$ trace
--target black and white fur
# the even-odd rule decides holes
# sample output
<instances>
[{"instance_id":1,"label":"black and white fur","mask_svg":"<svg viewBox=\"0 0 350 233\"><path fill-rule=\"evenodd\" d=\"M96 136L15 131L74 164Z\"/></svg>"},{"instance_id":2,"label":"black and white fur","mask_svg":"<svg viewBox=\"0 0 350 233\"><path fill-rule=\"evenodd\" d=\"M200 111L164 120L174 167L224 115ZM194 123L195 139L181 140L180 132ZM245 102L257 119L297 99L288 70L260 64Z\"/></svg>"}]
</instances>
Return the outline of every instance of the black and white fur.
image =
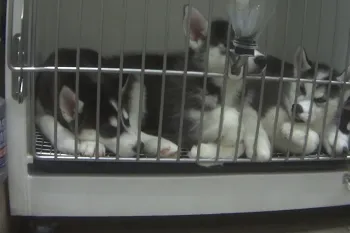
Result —
<instances>
[{"instance_id":1,"label":"black and white fur","mask_svg":"<svg viewBox=\"0 0 350 233\"><path fill-rule=\"evenodd\" d=\"M336 119L335 120L328 128L327 134L323 144L324 148L329 155L333 155L333 149L335 153L335 155L343 155L347 156L349 153L350 126L350 106L349 97L347 101L344 105L342 109L340 117ZM337 124L339 124L339 128L336 127ZM337 132L339 134L336 136Z\"/></svg>"},{"instance_id":2,"label":"black and white fur","mask_svg":"<svg viewBox=\"0 0 350 233\"><path fill-rule=\"evenodd\" d=\"M302 154L304 148L307 126L306 124L309 114L311 114L311 124L308 136L305 150L305 154L309 154L315 151L319 144L319 135L322 130L325 107L324 101L329 101L328 113L326 117L326 128L323 144L328 153L333 144L335 134L338 130L333 121L337 110L340 99L340 86L336 86L332 85L330 97L325 95L326 85L318 85L315 92L314 96L311 96L312 88L312 83L300 84L304 93L298 94L296 107L298 111L291 141L289 141L289 135L291 131L293 106L296 90L296 82L284 82L282 89L282 99L279 114L275 139L275 148L282 152L289 151L296 154ZM245 92L246 96L240 96L243 89L243 82L240 75L237 79L230 77L227 84L226 99L226 104L228 109L240 109L240 97L245 98L244 108L242 113L243 117L242 143L245 147L245 151L248 158L252 158L256 152L257 161L266 161L271 157L272 151L270 140L273 138L274 130L274 123L276 119L276 109L277 105L279 84L275 81L266 81L264 90L261 90L262 81L256 80L247 80L247 84ZM302 79L312 79L314 78L326 80L330 78L330 68L320 63L316 74L315 67L307 58L304 49L299 48L295 55L294 64L286 63L283 76L293 78L297 77L300 70ZM282 65L282 61L272 56L264 56L255 50L255 57L251 59L248 65L250 68L261 61L264 66L267 62L266 71L266 76L280 77ZM257 130L259 105L261 93L263 96L263 103L261 107L262 113L262 120L259 129L256 151L254 151L254 144ZM193 21L203 26L203 31L207 30L208 22L196 9L192 8L196 16ZM337 154L342 153L347 146L344 135L339 133L336 149ZM220 56L218 51L225 46L225 41L220 41L216 46L212 48L209 58L216 58ZM209 153L201 153L201 156L206 157L215 154L216 150L216 143L202 144ZM201 46L206 40L191 40L191 48L195 51L200 51ZM333 72L332 80L343 81L345 77L345 72L341 73ZM222 79L213 79L213 84L222 89ZM190 155L193 157L197 154L197 146L192 148ZM227 158L233 151L227 150ZM347 89L344 97L350 96ZM311 101L314 102L312 109L310 109L311 105ZM299 61L301 61L301 65L299 70ZM228 23L223 21L223 25Z\"/></svg>"},{"instance_id":3,"label":"black and white fur","mask_svg":"<svg viewBox=\"0 0 350 233\"><path fill-rule=\"evenodd\" d=\"M41 72L36 78L36 122L42 132L54 146L55 133L54 128L54 108L57 107L57 150L63 153L75 154L75 118L78 113L78 145L77 149L79 154L90 156L97 154L101 156L105 156L106 148L115 153L119 151L120 156L125 157L135 156L137 152L137 133L130 123L133 119L133 112L129 115L128 109L123 104L121 109L118 109L118 87L111 87L108 80L115 79L115 75L107 74L102 74L101 79L99 129L99 148L96 152L97 92L97 74L81 72L79 82L79 99L76 103L76 92L77 88L75 84L76 74L71 72L57 72L57 106L54 105L54 72ZM58 52L58 66L69 67L74 67L76 64L76 51L71 49L60 49ZM94 51L82 48L80 56L80 67L97 67L98 63L98 54ZM141 151L148 154L155 155L157 151L157 138L141 132ZM161 154L167 156L177 151L177 146L169 141L163 139L161 142ZM53 52L46 61L44 66L53 66L55 63L55 56ZM117 149L117 128L120 129L120 145ZM118 115L120 115L120 124L118 125ZM123 96L125 91L122 87ZM106 63L103 59L103 64Z\"/></svg>"},{"instance_id":4,"label":"black and white fur","mask_svg":"<svg viewBox=\"0 0 350 233\"><path fill-rule=\"evenodd\" d=\"M302 154L306 142L305 154L310 154L318 148L320 141L320 134L322 130L324 117L326 120L326 127L324 141L322 142L328 153L333 144L332 137L338 129L333 121L339 106L340 96L341 85L332 85L329 97L327 94L327 84L317 84L314 94L312 96L312 89L313 83L300 82L298 88L296 82L284 82L282 88L281 105L278 111L278 120L275 139L275 149L281 152L285 152L289 151L295 154ZM331 75L331 69L326 65L320 63L316 72L315 65L309 61L303 48L298 48L295 54L294 61L294 65L285 62L284 77L296 77L300 74L301 79L313 80L315 76L317 80L329 80ZM266 81L265 87L263 95L264 99L262 109L262 124L270 139L273 137L274 129L274 123L276 120L276 112L278 96L278 82L274 81ZM247 96L251 105L257 111L258 109L261 91L260 88L261 82L257 81L249 81L247 89ZM267 61L266 76L280 77L281 73L282 62L278 59L271 56L267 56ZM343 148L347 148L347 142L340 136L336 146L336 153L339 154L343 153ZM339 73L333 71L332 78L333 81L343 81L345 77L345 72ZM307 123L309 116L311 117L309 133L307 139L305 140L307 132ZM292 117L295 122L291 142L289 139L292 126ZM328 100L328 109L327 116L325 116L325 105ZM349 90L346 89L344 98L346 99L349 95ZM297 95L296 104L294 106L294 100ZM293 117L293 111L294 107L296 113Z\"/></svg>"},{"instance_id":5,"label":"black and white fur","mask_svg":"<svg viewBox=\"0 0 350 233\"><path fill-rule=\"evenodd\" d=\"M217 78L211 80L211 84L218 89L225 100L224 126L224 137L220 157L223 158L232 158L235 152L235 143L237 138L239 125L239 112L235 109L239 109L239 97L243 87L242 82L243 75L242 70L240 74L236 76L229 73L226 89L226 93L223 93L223 79ZM192 7L191 15L188 15L188 10L185 6L184 25L185 33L190 35L190 47L193 52L195 61L203 61L205 57L206 41L208 37L207 33L208 27L208 20L196 9ZM212 22L211 29L209 55L209 71L214 72L223 73L224 69L228 28L229 24L227 20L221 20ZM254 152L254 144L258 117L255 111L248 105L243 112L244 115L241 128L239 152L241 155L244 151L248 158L253 158ZM270 142L267 134L263 130L261 127L257 145L257 161L266 161L270 159L271 155ZM217 146L215 138L217 131L213 130L205 130L209 133L201 149L201 157L210 158L215 158ZM266 65L266 57L257 51L254 57L249 57L248 62L248 74L260 74ZM220 119L221 104L218 104L214 110L205 122L204 129L211 129L213 126L217 130ZM192 109L188 112L194 123L199 121L199 110ZM194 146L189 154L192 158L197 155L198 147ZM191 28L188 33L186 29L186 23L189 16ZM231 38L234 39L234 31L230 30ZM200 68L204 69L203 62ZM225 134L227 130L227 137Z\"/></svg>"},{"instance_id":6,"label":"black and white fur","mask_svg":"<svg viewBox=\"0 0 350 233\"><path fill-rule=\"evenodd\" d=\"M179 133L182 92L184 85L183 76L167 75L165 83L164 108L163 113L162 136L177 144L180 135L182 139L181 148L190 150L189 157L197 157L197 146L201 136L200 119L202 105L204 105L204 111L202 133L202 143L200 158L216 158L216 143L221 137L221 152L218 158L233 158L236 147L236 142L239 124L239 113L231 103L239 91L239 86L231 86L234 90L223 96L222 89L222 79L208 77L206 90L204 87L204 78L187 76L186 81L183 130L181 136ZM207 41L210 37L208 68L208 72L224 73L225 68L227 35L234 32L229 30L228 22L224 20L216 20L211 23L211 36L208 35L208 22L195 7L190 12L188 6L185 5L183 22L185 35L190 37L188 67L188 71L205 71L205 65ZM161 93L161 76L145 74L144 79L143 111L142 115L143 121L142 130L150 134L157 133L159 120ZM131 126L136 123L136 119L132 120L133 111L138 116L140 89L141 84L139 75L130 75L125 89L128 94L127 103ZM166 69L171 70L184 70L185 62L185 54L179 53L177 54L168 54ZM248 73L259 73L265 68L264 55L248 58ZM146 55L145 69L163 69L163 55ZM141 55L124 55L124 67L139 68L141 63ZM223 131L219 136L221 109L223 97L229 100L223 114ZM242 155L249 144L245 144L243 136L238 146L238 156ZM229 83L234 83L242 78L242 72L238 75L232 75L229 69ZM118 57L107 58L112 66L119 65L120 61ZM188 19L190 23L190 28L187 32L187 23ZM241 130L245 132L244 124ZM230 60L230 65L234 61ZM201 97L204 92L204 98Z\"/></svg>"}]
</instances>

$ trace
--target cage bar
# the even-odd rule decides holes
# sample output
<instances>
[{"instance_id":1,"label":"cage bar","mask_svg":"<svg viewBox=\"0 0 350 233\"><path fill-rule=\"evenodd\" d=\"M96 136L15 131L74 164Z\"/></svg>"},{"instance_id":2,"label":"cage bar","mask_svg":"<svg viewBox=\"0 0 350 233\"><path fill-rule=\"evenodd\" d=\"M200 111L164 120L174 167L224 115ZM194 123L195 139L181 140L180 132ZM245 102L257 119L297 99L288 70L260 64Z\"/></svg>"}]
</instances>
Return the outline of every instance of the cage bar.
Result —
<instances>
[{"instance_id":1,"label":"cage bar","mask_svg":"<svg viewBox=\"0 0 350 233\"><path fill-rule=\"evenodd\" d=\"M315 74L313 78L312 89L311 96L314 96L316 89L316 84L315 82L317 78L317 74L319 67L319 59L318 54L319 56L320 44L321 24L319 22L317 38L316 43L316 56L315 69ZM307 128L306 130L305 141L307 141L307 139L309 135L309 133L311 121L312 112L310 113L308 117L306 126ZM319 21L320 22L321 22L322 13L323 9L323 0L320 1L320 2ZM304 159L306 155L305 154L306 150L307 142L306 142L303 147L301 159L302 160ZM309 109L311 109L308 111L312 111L314 105L314 101L311 101ZM326 118L327 116L328 115L323 116ZM320 144L322 144L322 141L320 141Z\"/></svg>"},{"instance_id":2,"label":"cage bar","mask_svg":"<svg viewBox=\"0 0 350 233\"><path fill-rule=\"evenodd\" d=\"M327 86L327 96L330 96L331 88L332 84L331 82L333 78L333 73L334 69L333 64L335 57L336 33L337 35L338 28L337 24L338 20L339 4L339 0L336 0L336 8L334 24L334 28L332 46L332 51L330 61L330 72L329 83ZM320 142L322 142L324 141L325 131L325 130L327 126L326 124L327 120L325 116L322 123L322 131L320 137ZM329 101L327 101L325 107L325 114L323 115L327 116L329 108ZM319 159L321 152L322 148L322 144L320 143L317 155Z\"/></svg>"},{"instance_id":3,"label":"cage bar","mask_svg":"<svg viewBox=\"0 0 350 233\"><path fill-rule=\"evenodd\" d=\"M57 4L56 19L57 20L56 25L56 32L55 51L55 58L54 64L55 62L54 82L54 151L55 159L57 159L58 155L57 144L57 140L58 134L57 136L58 131L57 127L58 107L58 53L59 45L60 25L60 13L61 1L57 0Z\"/></svg>"},{"instance_id":4,"label":"cage bar","mask_svg":"<svg viewBox=\"0 0 350 233\"><path fill-rule=\"evenodd\" d=\"M122 91L123 79L124 59L124 53L126 32L127 12L127 0L123 0L122 8L124 13L122 15L122 20L121 20L123 23L121 29L121 35L123 35L121 40L120 47L121 52L120 53L120 60L119 67L120 67L118 87L118 109L122 109ZM120 131L120 127L117 127L117 131L116 150L116 160L118 161L120 158L120 137L121 133ZM121 125L121 114L118 114L117 121L117 126Z\"/></svg>"},{"instance_id":5,"label":"cage bar","mask_svg":"<svg viewBox=\"0 0 350 233\"><path fill-rule=\"evenodd\" d=\"M301 56L298 62L297 77L296 86L295 97L293 105L296 105L297 103L297 98L300 92L300 88L299 88L301 81L301 71L300 73L301 67L302 58ZM308 6L307 5L307 1L304 1L304 9L301 27L302 28L301 35L301 39L300 46L302 49L304 42L304 30L307 11ZM293 108L291 120L292 124L291 125L291 129L289 137L289 140L290 142L293 135L295 123L295 121L294 117L296 113L296 108ZM290 151L288 148L287 157L286 159L288 160L290 156ZM313 83L313 80L309 80L312 81Z\"/></svg>"},{"instance_id":6,"label":"cage bar","mask_svg":"<svg viewBox=\"0 0 350 233\"><path fill-rule=\"evenodd\" d=\"M199 135L198 148L196 157L196 161L199 162L200 158L200 154L203 137L203 129L204 111L204 107L206 96L207 84L208 78L208 74L209 54L211 35L211 28L212 16L213 0L209 0L208 25L207 35L208 35L206 42L205 64L204 75L203 80L204 78L203 89L201 97L201 98L203 102L201 106L200 118L199 129ZM219 157L219 153L218 151L216 156L217 158ZM219 138L220 138L221 133L218 134Z\"/></svg>"},{"instance_id":7,"label":"cage bar","mask_svg":"<svg viewBox=\"0 0 350 233\"><path fill-rule=\"evenodd\" d=\"M168 56L169 38L169 20L170 0L166 0L165 22L164 46L163 61L162 79L161 90L160 110L159 115L159 123L157 137L158 137L157 142L158 143L157 148L157 161L161 160L160 159L160 150L162 135L163 117L164 109L164 105L165 85L166 79L167 61Z\"/></svg>"},{"instance_id":8,"label":"cage bar","mask_svg":"<svg viewBox=\"0 0 350 233\"><path fill-rule=\"evenodd\" d=\"M281 107L281 103L282 97L283 91L282 93L284 83L283 80L285 70L286 56L286 49L288 34L288 29L290 18L290 0L287 0L287 11L285 28L284 33L283 49L282 58L282 64L279 82L278 89L278 96L275 115L275 120L273 128L273 134L271 142L271 148L274 149L275 145L276 135L279 119L279 112ZM271 155L270 161L272 160L272 156Z\"/></svg>"},{"instance_id":9,"label":"cage bar","mask_svg":"<svg viewBox=\"0 0 350 233\"><path fill-rule=\"evenodd\" d=\"M184 112L185 104L185 99L187 84L186 80L188 75L189 50L190 36L189 32L191 30L190 29L190 17L188 17L187 20L186 24L187 32L185 43L185 56L184 67L183 82L181 99L180 118L178 144L177 161L179 161L181 156L182 144L183 125L185 110ZM188 15L190 16L192 13L192 7L191 0L188 0Z\"/></svg>"}]
</instances>

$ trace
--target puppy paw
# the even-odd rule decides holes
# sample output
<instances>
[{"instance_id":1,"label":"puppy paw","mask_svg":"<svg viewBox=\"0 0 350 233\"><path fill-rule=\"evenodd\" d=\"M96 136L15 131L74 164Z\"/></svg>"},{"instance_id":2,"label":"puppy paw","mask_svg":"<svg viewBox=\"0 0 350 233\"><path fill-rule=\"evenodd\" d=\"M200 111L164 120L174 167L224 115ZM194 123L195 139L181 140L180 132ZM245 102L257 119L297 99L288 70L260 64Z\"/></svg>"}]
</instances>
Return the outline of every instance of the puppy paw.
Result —
<instances>
[{"instance_id":1,"label":"puppy paw","mask_svg":"<svg viewBox=\"0 0 350 233\"><path fill-rule=\"evenodd\" d=\"M344 134L340 131L338 133L336 144L333 143L335 143L336 135L336 131L332 131L334 132L329 132L328 135L325 136L323 143L323 145L328 155L333 155L333 149L334 151L334 155L339 156L344 155L348 155L349 153L349 142L348 144L349 139L348 135Z\"/></svg>"},{"instance_id":2,"label":"puppy paw","mask_svg":"<svg viewBox=\"0 0 350 233\"><path fill-rule=\"evenodd\" d=\"M291 151L298 154L303 153L303 150L306 142L305 153L306 155L310 154L316 150L319 145L320 141L319 136L316 132L311 129L309 129L309 131L308 136L307 133L307 129L306 125L300 125L296 124L294 127L293 132L291 139L292 144L296 147L294 148L290 148ZM281 128L282 135L285 139L289 140L292 127L292 124L289 122L287 122L282 125L282 130ZM308 137L306 139L306 134Z\"/></svg>"},{"instance_id":3,"label":"puppy paw","mask_svg":"<svg viewBox=\"0 0 350 233\"><path fill-rule=\"evenodd\" d=\"M231 160L233 161L235 155L236 149L236 147L232 147L222 146L220 148L219 154L217 157L217 144L211 143L213 144L206 144L202 143L201 146L199 157L199 165L202 166L208 167L212 166L221 165L225 162L219 161L223 159ZM197 159L198 147L199 146L193 146L188 155L189 158ZM242 156L244 153L244 147L243 143L238 145L237 154L238 158ZM216 161L216 158L218 158L218 161ZM210 160L208 161L202 161L204 160Z\"/></svg>"},{"instance_id":4,"label":"puppy paw","mask_svg":"<svg viewBox=\"0 0 350 233\"><path fill-rule=\"evenodd\" d=\"M163 138L160 141L160 149L159 154L160 152L160 157L170 157L174 155L178 150L178 146L172 142ZM154 138L148 140L144 142L144 150L146 154L150 154L155 155L157 154L158 144L158 138L154 137Z\"/></svg>"},{"instance_id":5,"label":"puppy paw","mask_svg":"<svg viewBox=\"0 0 350 233\"><path fill-rule=\"evenodd\" d=\"M264 162L269 161L272 155L271 148L270 140L269 140L268 136L265 131L261 128L257 139L256 154L256 161L259 162ZM246 154L249 159L255 159L254 156L255 152L254 149L256 138L255 139L256 130L252 131L247 131L245 135L244 136L244 141L246 149Z\"/></svg>"},{"instance_id":6,"label":"puppy paw","mask_svg":"<svg viewBox=\"0 0 350 233\"><path fill-rule=\"evenodd\" d=\"M265 162L269 161L272 155L270 144L269 140L259 140L258 143L256 151L256 161L259 162ZM254 157L254 145L252 144L248 145L246 145L246 154L248 158L252 160Z\"/></svg>"},{"instance_id":7,"label":"puppy paw","mask_svg":"<svg viewBox=\"0 0 350 233\"><path fill-rule=\"evenodd\" d=\"M89 156L91 157L96 155L101 156L99 157L105 156L106 149L104 145L100 143L99 142L99 147L97 152L96 149L96 142L90 141L82 141L79 145L79 152L84 156Z\"/></svg>"},{"instance_id":8,"label":"puppy paw","mask_svg":"<svg viewBox=\"0 0 350 233\"><path fill-rule=\"evenodd\" d=\"M199 159L198 165L205 167L209 167L221 165L223 164L223 162L215 161L217 162L208 161L202 161L205 160L212 160L214 161L216 159L217 145L215 144L208 144L202 143L201 146L200 150ZM199 150L198 146L193 146L191 150L187 154L189 158L196 159L197 159L198 150Z\"/></svg>"}]
</instances>

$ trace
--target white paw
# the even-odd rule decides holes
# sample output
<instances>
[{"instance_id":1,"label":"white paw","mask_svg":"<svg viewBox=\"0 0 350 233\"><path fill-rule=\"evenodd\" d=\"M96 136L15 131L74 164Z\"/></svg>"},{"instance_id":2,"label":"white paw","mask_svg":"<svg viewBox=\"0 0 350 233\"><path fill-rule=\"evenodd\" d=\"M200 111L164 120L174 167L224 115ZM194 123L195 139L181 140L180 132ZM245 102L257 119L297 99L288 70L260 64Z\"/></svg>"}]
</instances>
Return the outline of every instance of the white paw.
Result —
<instances>
[{"instance_id":1,"label":"white paw","mask_svg":"<svg viewBox=\"0 0 350 233\"><path fill-rule=\"evenodd\" d=\"M209 167L213 166L222 165L223 163L224 162L214 161L216 159L217 145L215 144L208 144L202 143L201 145L199 159L198 165L205 167ZM190 150L188 154L189 158L196 159L197 159L197 154L199 149L198 146L193 146L191 150ZM211 161L200 161L202 160L213 160Z\"/></svg>"},{"instance_id":2,"label":"white paw","mask_svg":"<svg viewBox=\"0 0 350 233\"><path fill-rule=\"evenodd\" d=\"M57 142L57 150L62 153L73 154L74 154L75 146L75 141L70 139L59 139ZM78 146L79 146L79 142L78 141ZM78 148L79 151L79 147Z\"/></svg>"},{"instance_id":3,"label":"white paw","mask_svg":"<svg viewBox=\"0 0 350 233\"><path fill-rule=\"evenodd\" d=\"M243 124L243 120L241 123L241 127L239 127L239 113L234 110L235 111L232 110L226 114L221 139L221 146L234 147L236 147L236 142L239 135L240 137L239 143L242 143L243 139L243 136L245 132L245 128ZM240 134L238 133L240 128Z\"/></svg>"},{"instance_id":4,"label":"white paw","mask_svg":"<svg viewBox=\"0 0 350 233\"><path fill-rule=\"evenodd\" d=\"M271 147L269 139L261 136L260 137L258 140L256 152L256 161L259 162L266 162L270 160L272 154L271 149ZM254 153L254 143L252 144L246 145L246 154L249 159L253 159Z\"/></svg>"},{"instance_id":5,"label":"white paw","mask_svg":"<svg viewBox=\"0 0 350 233\"><path fill-rule=\"evenodd\" d=\"M336 132L331 132L327 135L325 136L324 140L323 145L328 155L333 155L333 147L334 149L334 154L337 155L345 155L349 153L349 145L348 143L349 139L347 135L342 133L343 132L339 131L335 147L334 145L336 137Z\"/></svg>"},{"instance_id":6,"label":"white paw","mask_svg":"<svg viewBox=\"0 0 350 233\"><path fill-rule=\"evenodd\" d=\"M208 144L202 143L201 146L199 157L199 165L207 167L219 165L223 164L223 162L221 161L217 161L216 158L218 158L218 160L226 159L231 160L233 161L236 150L236 147L232 147L222 146L220 148L219 154L217 157L217 144L212 143ZM197 159L198 147L199 146L193 146L191 150L188 154L189 158ZM243 143L241 144L240 144L238 148L237 153L238 158L242 156L244 153L244 147ZM208 161L203 161L203 160L207 160Z\"/></svg>"},{"instance_id":7,"label":"white paw","mask_svg":"<svg viewBox=\"0 0 350 233\"><path fill-rule=\"evenodd\" d=\"M306 135L306 129L307 129L306 125L303 125L299 127L299 125L295 125L293 131L293 133L291 139L292 144L295 144L291 147L297 147L295 148L288 148L294 153L299 153L297 154L303 153L303 150L306 142L305 153L306 155L310 154L316 150L319 145L320 141L319 135L314 131L310 128L309 131L307 139L305 141ZM282 135L285 139L289 140L292 127L291 123L287 122L282 125Z\"/></svg>"},{"instance_id":8,"label":"white paw","mask_svg":"<svg viewBox=\"0 0 350 233\"><path fill-rule=\"evenodd\" d=\"M104 156L106 150L104 145L100 143L99 144L99 150L96 154L96 142L92 141L82 141L79 145L79 152L84 156L93 156L97 155L100 156Z\"/></svg>"},{"instance_id":9,"label":"white paw","mask_svg":"<svg viewBox=\"0 0 350 233\"><path fill-rule=\"evenodd\" d=\"M160 142L160 157L169 157L175 154L178 150L178 146L172 142L166 139L162 138ZM158 140L157 136L146 141L144 141L144 152L147 154L155 155L157 154L158 144Z\"/></svg>"}]
</instances>

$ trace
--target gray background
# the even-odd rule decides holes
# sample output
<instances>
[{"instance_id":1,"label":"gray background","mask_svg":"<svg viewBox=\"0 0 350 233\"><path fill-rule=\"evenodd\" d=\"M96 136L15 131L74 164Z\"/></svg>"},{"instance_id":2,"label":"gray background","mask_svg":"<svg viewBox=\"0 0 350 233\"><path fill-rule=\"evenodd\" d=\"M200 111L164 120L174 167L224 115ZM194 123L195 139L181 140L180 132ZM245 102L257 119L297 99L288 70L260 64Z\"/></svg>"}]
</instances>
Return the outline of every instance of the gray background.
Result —
<instances>
[{"instance_id":1,"label":"gray background","mask_svg":"<svg viewBox=\"0 0 350 233\"><path fill-rule=\"evenodd\" d=\"M331 63L334 38L335 40L333 65L338 69L344 69L349 30L350 18L348 11L350 4L350 0L307 0L307 14L303 28L302 24L305 4L305 0L289 0L289 12L287 6L287 0L278 0L277 10L260 39L260 47L262 51L275 55L281 58L284 54L283 45L286 38L286 60L292 61L294 52L303 37L303 44L307 51L310 59L314 60L318 57L321 62ZM37 50L42 58L52 51L55 45L56 29L57 0L37 0ZM122 35L123 0L104 0L103 55L116 54L120 51ZM59 47L75 47L79 40L79 0L61 0L60 15L60 26ZM147 46L147 51L158 52L163 51L165 30L166 0L149 0L149 7ZM127 19L126 42L125 47L126 51L141 51L142 45L145 0L127 0ZM84 0L81 45L98 50L100 43L101 1L93 0ZM182 8L189 0L170 0L170 9L169 14L170 24L169 45L172 50L180 50L184 48L184 37L182 25ZM213 17L227 18L227 0L213 1ZM208 0L192 0L192 4L200 10L204 15L208 14ZM317 39L320 35L319 49L317 54ZM287 14L290 22L286 25ZM289 32L285 38L285 30Z\"/></svg>"}]
</instances>

